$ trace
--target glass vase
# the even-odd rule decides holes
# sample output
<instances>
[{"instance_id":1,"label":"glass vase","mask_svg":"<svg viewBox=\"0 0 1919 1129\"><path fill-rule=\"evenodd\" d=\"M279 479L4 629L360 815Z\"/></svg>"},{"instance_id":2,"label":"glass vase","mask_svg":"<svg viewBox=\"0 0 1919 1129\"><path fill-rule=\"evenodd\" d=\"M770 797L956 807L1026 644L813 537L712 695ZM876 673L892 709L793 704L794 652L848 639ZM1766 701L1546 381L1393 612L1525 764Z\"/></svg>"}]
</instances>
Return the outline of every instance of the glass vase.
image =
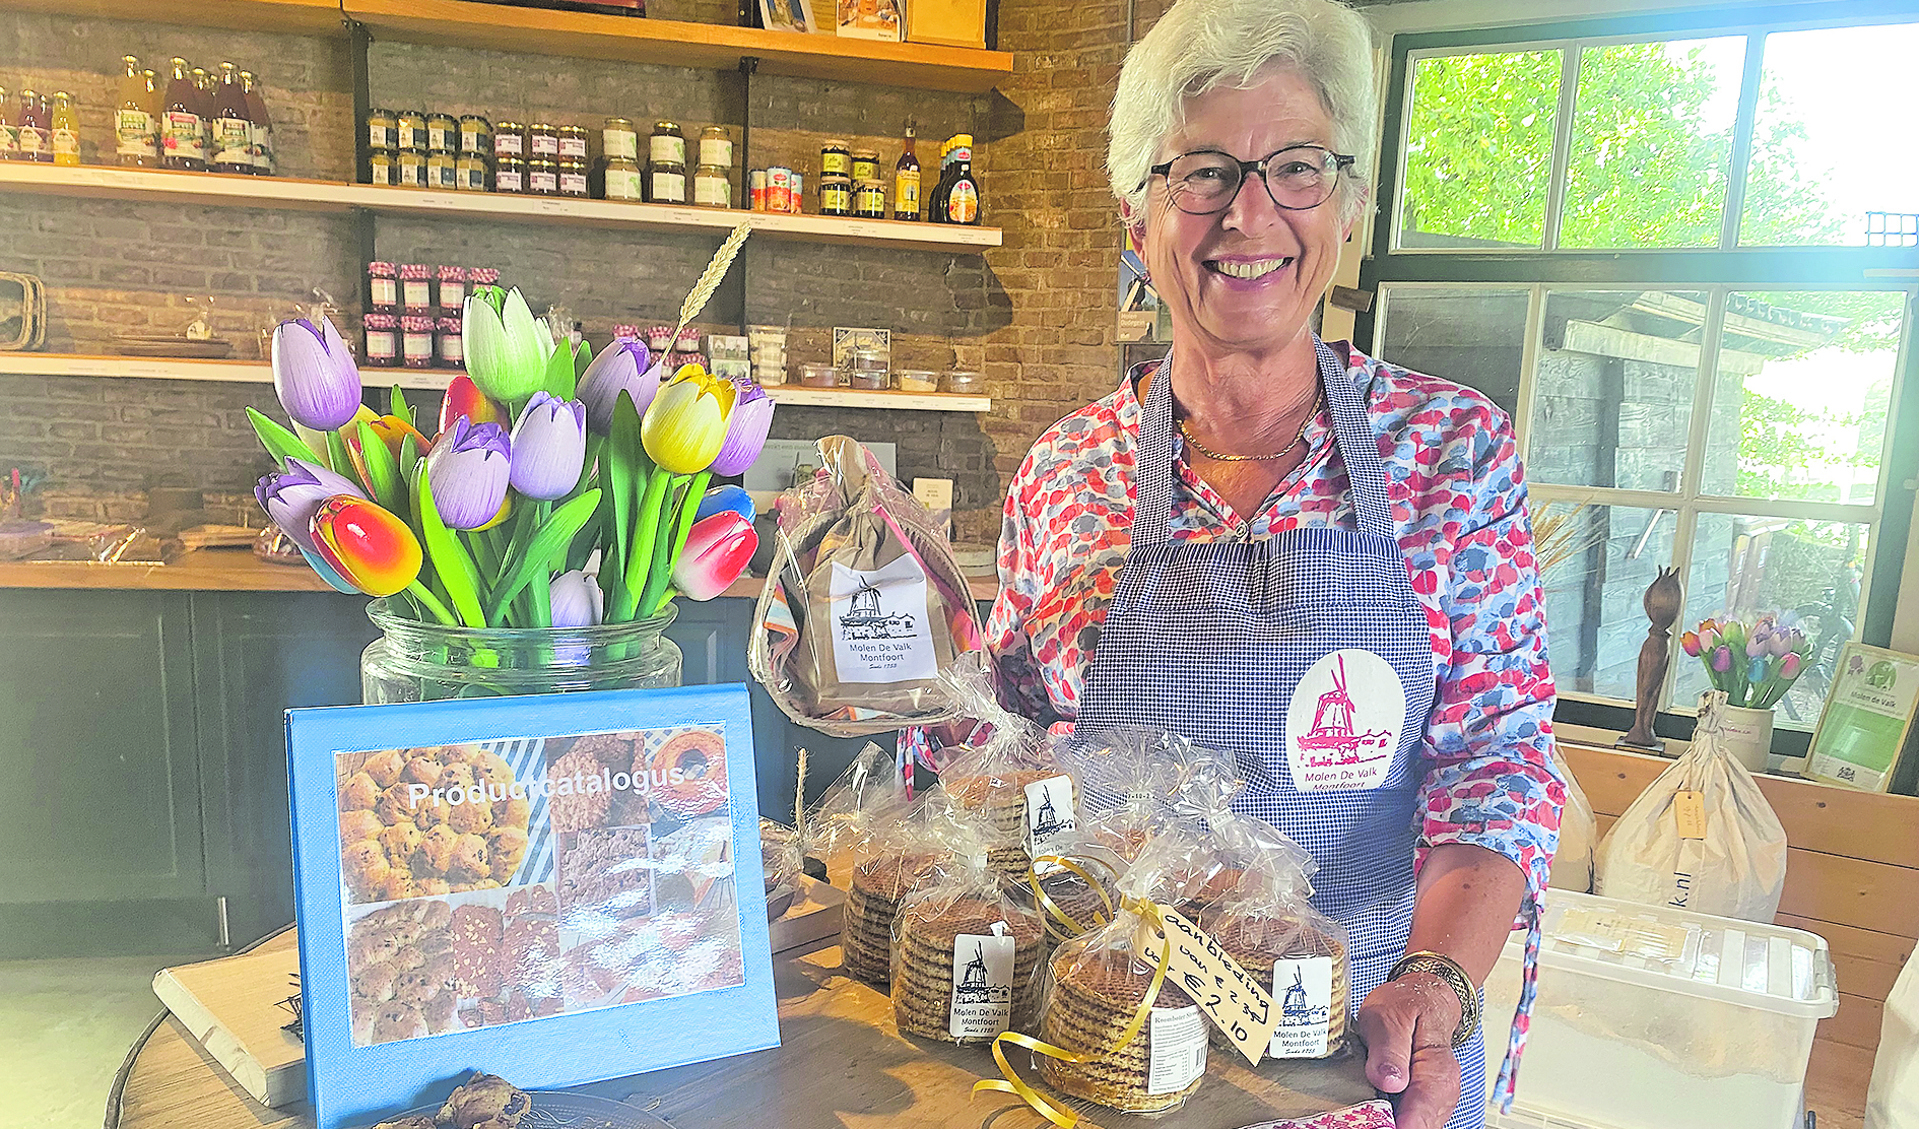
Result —
<instances>
[{"instance_id":1,"label":"glass vase","mask_svg":"<svg viewBox=\"0 0 1919 1129\"><path fill-rule=\"evenodd\" d=\"M467 628L424 622L395 614L386 599L376 599L368 605L368 616L383 634L362 653L362 701L371 704L616 689L678 687L682 677L682 650L663 633L676 616L670 603L661 614L645 620L576 628Z\"/></svg>"}]
</instances>

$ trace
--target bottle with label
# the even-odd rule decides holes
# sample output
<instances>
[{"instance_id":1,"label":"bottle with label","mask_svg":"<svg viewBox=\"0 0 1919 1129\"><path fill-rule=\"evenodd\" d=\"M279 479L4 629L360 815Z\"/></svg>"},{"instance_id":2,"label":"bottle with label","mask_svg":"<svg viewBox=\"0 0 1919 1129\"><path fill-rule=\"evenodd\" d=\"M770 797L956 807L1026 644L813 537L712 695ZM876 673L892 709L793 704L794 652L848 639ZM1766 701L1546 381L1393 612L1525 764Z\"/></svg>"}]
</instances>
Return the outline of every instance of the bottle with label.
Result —
<instances>
[{"instance_id":1,"label":"bottle with label","mask_svg":"<svg viewBox=\"0 0 1919 1129\"><path fill-rule=\"evenodd\" d=\"M231 62L222 62L219 66L219 76L215 89L212 121L214 141L209 164L212 171L231 174L251 174L253 170L253 124L248 114L244 90L238 76L237 66Z\"/></svg>"},{"instance_id":2,"label":"bottle with label","mask_svg":"<svg viewBox=\"0 0 1919 1129\"><path fill-rule=\"evenodd\" d=\"M949 223L945 209L945 204L949 192L953 165L952 156L954 145L952 140L942 143L941 151L940 175L931 194L927 198L925 216L927 223Z\"/></svg>"},{"instance_id":3,"label":"bottle with label","mask_svg":"<svg viewBox=\"0 0 1919 1129\"><path fill-rule=\"evenodd\" d=\"M50 112L45 98L31 89L23 89L20 95L16 124L18 140L18 159L40 162L51 162Z\"/></svg>"},{"instance_id":4,"label":"bottle with label","mask_svg":"<svg viewBox=\"0 0 1919 1129\"><path fill-rule=\"evenodd\" d=\"M213 81L206 69L197 67L190 70L190 81L196 94L196 110L201 123L203 160L210 166L215 154L213 128Z\"/></svg>"},{"instance_id":5,"label":"bottle with label","mask_svg":"<svg viewBox=\"0 0 1919 1129\"><path fill-rule=\"evenodd\" d=\"M162 164L164 168L202 172L206 167L198 99L185 58L175 57L170 60L171 72L163 97L164 117L162 128L163 151Z\"/></svg>"},{"instance_id":6,"label":"bottle with label","mask_svg":"<svg viewBox=\"0 0 1919 1129\"><path fill-rule=\"evenodd\" d=\"M915 221L919 219L920 168L916 153L916 138L914 125L910 121L905 128L902 154L896 165L893 219Z\"/></svg>"},{"instance_id":7,"label":"bottle with label","mask_svg":"<svg viewBox=\"0 0 1919 1129\"><path fill-rule=\"evenodd\" d=\"M136 56L123 56L124 69L116 92L115 133L117 163L124 166L141 167L158 167L159 153L155 123L149 109L147 81Z\"/></svg>"},{"instance_id":8,"label":"bottle with label","mask_svg":"<svg viewBox=\"0 0 1919 1129\"><path fill-rule=\"evenodd\" d=\"M78 116L73 105L72 95L65 91L58 91L53 95L50 115L52 159L54 164L66 166L76 166L81 165Z\"/></svg>"},{"instance_id":9,"label":"bottle with label","mask_svg":"<svg viewBox=\"0 0 1919 1129\"><path fill-rule=\"evenodd\" d=\"M954 138L955 147L952 153L953 165L944 204L945 222L962 225L978 225L981 221L982 203L980 187L972 170L971 157L972 135L960 134Z\"/></svg>"},{"instance_id":10,"label":"bottle with label","mask_svg":"<svg viewBox=\"0 0 1919 1129\"><path fill-rule=\"evenodd\" d=\"M8 99L8 93L4 87L0 87L0 159L13 160L19 157L19 137L14 110Z\"/></svg>"},{"instance_id":11,"label":"bottle with label","mask_svg":"<svg viewBox=\"0 0 1919 1129\"><path fill-rule=\"evenodd\" d=\"M271 121L261 91L261 84L254 72L242 70L239 74L245 99L248 117L252 124L253 141L252 145L253 173L260 175L275 175L276 159L273 145Z\"/></svg>"}]
</instances>

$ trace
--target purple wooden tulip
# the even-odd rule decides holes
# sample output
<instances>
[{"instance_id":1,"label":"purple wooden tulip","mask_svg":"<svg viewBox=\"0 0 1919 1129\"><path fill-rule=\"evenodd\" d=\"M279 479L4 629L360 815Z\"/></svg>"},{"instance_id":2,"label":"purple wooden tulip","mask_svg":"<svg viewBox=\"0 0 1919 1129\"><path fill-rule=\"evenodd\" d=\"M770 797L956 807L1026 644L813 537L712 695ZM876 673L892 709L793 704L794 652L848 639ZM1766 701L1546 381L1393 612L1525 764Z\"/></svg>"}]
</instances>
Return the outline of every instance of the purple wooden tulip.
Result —
<instances>
[{"instance_id":1,"label":"purple wooden tulip","mask_svg":"<svg viewBox=\"0 0 1919 1129\"><path fill-rule=\"evenodd\" d=\"M327 497L342 494L364 499L366 495L357 483L316 464L290 457L285 460L285 471L260 477L254 494L262 508L276 525L309 554L315 552L309 526L312 516Z\"/></svg>"},{"instance_id":2,"label":"purple wooden tulip","mask_svg":"<svg viewBox=\"0 0 1919 1129\"><path fill-rule=\"evenodd\" d=\"M1711 663L1713 671L1720 673L1724 673L1732 669L1732 653L1729 646L1722 644L1713 652Z\"/></svg>"},{"instance_id":3,"label":"purple wooden tulip","mask_svg":"<svg viewBox=\"0 0 1919 1129\"><path fill-rule=\"evenodd\" d=\"M319 326L303 318L280 322L273 333L271 355L274 386L280 403L294 422L317 431L333 431L349 422L361 406L361 380L352 356L330 320L322 318Z\"/></svg>"},{"instance_id":4,"label":"purple wooden tulip","mask_svg":"<svg viewBox=\"0 0 1919 1129\"><path fill-rule=\"evenodd\" d=\"M660 364L649 364L651 356L645 343L632 338L620 337L594 358L578 384L577 395L585 406L588 425L594 433L603 436L609 434L619 391L628 391L639 415L643 417L660 387L663 369Z\"/></svg>"},{"instance_id":5,"label":"purple wooden tulip","mask_svg":"<svg viewBox=\"0 0 1919 1129\"><path fill-rule=\"evenodd\" d=\"M452 430L441 434L427 455L424 468L440 518L450 528L470 530L486 526L498 514L505 499L510 477L510 441L505 431L496 423L473 424L464 417L457 418Z\"/></svg>"},{"instance_id":6,"label":"purple wooden tulip","mask_svg":"<svg viewBox=\"0 0 1919 1129\"><path fill-rule=\"evenodd\" d=\"M582 570L573 570L553 576L549 588L550 596L551 626L558 628L576 628L596 625L602 622L605 596L598 584Z\"/></svg>"},{"instance_id":7,"label":"purple wooden tulip","mask_svg":"<svg viewBox=\"0 0 1919 1129\"><path fill-rule=\"evenodd\" d=\"M542 390L534 394L515 423L511 436L510 485L524 496L539 500L553 500L567 495L578 482L585 457L587 409L579 400L562 400Z\"/></svg>"},{"instance_id":8,"label":"purple wooden tulip","mask_svg":"<svg viewBox=\"0 0 1919 1129\"><path fill-rule=\"evenodd\" d=\"M728 420L728 431L720 451L709 468L712 475L722 477L742 474L758 457L767 440L775 404L757 382L736 381L739 392Z\"/></svg>"}]
</instances>

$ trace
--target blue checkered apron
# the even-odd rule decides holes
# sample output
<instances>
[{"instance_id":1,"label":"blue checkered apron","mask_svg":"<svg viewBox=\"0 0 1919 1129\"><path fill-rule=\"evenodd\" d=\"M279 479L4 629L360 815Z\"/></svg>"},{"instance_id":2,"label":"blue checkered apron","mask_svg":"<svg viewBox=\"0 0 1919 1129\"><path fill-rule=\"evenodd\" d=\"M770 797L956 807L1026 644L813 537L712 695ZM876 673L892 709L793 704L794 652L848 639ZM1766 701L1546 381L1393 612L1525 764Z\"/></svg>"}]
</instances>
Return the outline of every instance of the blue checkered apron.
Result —
<instances>
[{"instance_id":1,"label":"blue checkered apron","mask_svg":"<svg viewBox=\"0 0 1919 1129\"><path fill-rule=\"evenodd\" d=\"M1168 537L1173 498L1172 394L1167 365L1151 380L1141 417L1131 544L1100 634L1075 727L1085 730L1132 724L1168 730L1234 754L1248 783L1234 809L1268 820L1312 853L1320 865L1313 902L1349 930L1355 1009L1404 953L1413 915L1417 791L1423 776L1420 751L1436 688L1427 614L1414 592L1391 518L1384 469L1362 394L1332 350L1315 338L1321 380L1335 425L1337 448L1351 479L1358 528L1298 528L1265 539L1175 543ZM1382 781L1372 789L1304 792L1294 787L1286 747L1288 708L1303 676L1321 656L1349 647L1371 651L1389 663L1405 690L1406 710L1397 749ZM1464 1093L1446 1129L1480 1129L1484 1120L1484 1047L1479 1035L1457 1051Z\"/></svg>"}]
</instances>

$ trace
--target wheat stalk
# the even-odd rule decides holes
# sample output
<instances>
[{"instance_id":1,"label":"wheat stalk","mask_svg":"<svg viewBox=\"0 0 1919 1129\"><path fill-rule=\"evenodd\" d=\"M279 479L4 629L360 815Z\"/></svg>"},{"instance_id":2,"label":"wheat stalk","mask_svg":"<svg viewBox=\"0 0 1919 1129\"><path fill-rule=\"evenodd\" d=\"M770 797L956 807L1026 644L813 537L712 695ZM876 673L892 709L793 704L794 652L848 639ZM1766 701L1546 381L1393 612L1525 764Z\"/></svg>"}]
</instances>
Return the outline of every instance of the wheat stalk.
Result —
<instances>
[{"instance_id":1,"label":"wheat stalk","mask_svg":"<svg viewBox=\"0 0 1919 1129\"><path fill-rule=\"evenodd\" d=\"M1533 542L1536 571L1541 574L1597 543L1604 538L1604 530L1581 533L1581 516L1589 503L1582 501L1570 503L1550 502L1533 517ZM1554 513L1554 506L1570 507Z\"/></svg>"},{"instance_id":2,"label":"wheat stalk","mask_svg":"<svg viewBox=\"0 0 1919 1129\"><path fill-rule=\"evenodd\" d=\"M807 774L808 762L808 752L803 746L797 749L798 762L795 807L795 828L804 843L806 828L804 806L804 782Z\"/></svg>"},{"instance_id":3,"label":"wheat stalk","mask_svg":"<svg viewBox=\"0 0 1919 1129\"><path fill-rule=\"evenodd\" d=\"M673 338L702 311L721 283L752 229L750 224L742 223L733 229L718 249L682 305Z\"/></svg>"}]
</instances>

